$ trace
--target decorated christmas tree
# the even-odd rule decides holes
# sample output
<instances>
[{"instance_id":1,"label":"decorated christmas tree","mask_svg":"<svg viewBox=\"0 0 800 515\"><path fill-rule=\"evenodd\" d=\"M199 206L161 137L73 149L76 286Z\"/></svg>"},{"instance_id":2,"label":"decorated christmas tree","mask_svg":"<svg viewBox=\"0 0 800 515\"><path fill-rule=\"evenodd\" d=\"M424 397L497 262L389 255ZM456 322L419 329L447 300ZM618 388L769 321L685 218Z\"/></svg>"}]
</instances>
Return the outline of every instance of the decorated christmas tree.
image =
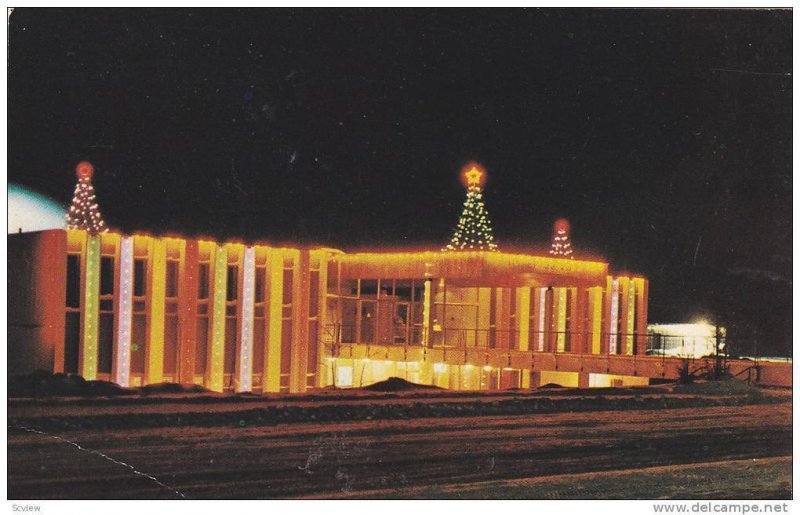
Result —
<instances>
[{"instance_id":1,"label":"decorated christmas tree","mask_svg":"<svg viewBox=\"0 0 800 515\"><path fill-rule=\"evenodd\" d=\"M72 203L66 217L67 229L75 229L84 230L94 234L107 231L108 230L101 215L96 201L94 189L91 183L91 178L94 171L92 164L86 161L82 161L76 167L76 173L78 180L73 196Z\"/></svg>"},{"instance_id":2,"label":"decorated christmas tree","mask_svg":"<svg viewBox=\"0 0 800 515\"><path fill-rule=\"evenodd\" d=\"M450 243L442 249L443 252L450 251L475 251L480 250L497 251L497 245L494 241L490 220L482 198L482 185L484 184L485 172L477 163L471 163L462 170L462 176L467 187L467 195L461 216Z\"/></svg>"},{"instance_id":3,"label":"decorated christmas tree","mask_svg":"<svg viewBox=\"0 0 800 515\"><path fill-rule=\"evenodd\" d=\"M570 226L568 221L564 219L560 219L555 222L553 229L553 236L550 253L553 256L573 259L571 243L569 237L569 232Z\"/></svg>"}]
</instances>

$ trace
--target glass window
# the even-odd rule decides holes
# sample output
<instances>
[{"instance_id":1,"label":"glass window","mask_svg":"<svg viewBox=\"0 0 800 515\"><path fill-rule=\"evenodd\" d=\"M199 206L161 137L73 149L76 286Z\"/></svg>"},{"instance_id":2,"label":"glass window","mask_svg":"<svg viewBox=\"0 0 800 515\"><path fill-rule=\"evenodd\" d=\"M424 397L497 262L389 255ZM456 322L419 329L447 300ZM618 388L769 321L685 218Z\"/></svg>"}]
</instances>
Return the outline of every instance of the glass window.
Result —
<instances>
[{"instance_id":1,"label":"glass window","mask_svg":"<svg viewBox=\"0 0 800 515\"><path fill-rule=\"evenodd\" d=\"M166 298L175 298L178 294L178 269L179 263L176 261L167 261L166 265Z\"/></svg>"},{"instance_id":2,"label":"glass window","mask_svg":"<svg viewBox=\"0 0 800 515\"><path fill-rule=\"evenodd\" d=\"M81 259L80 255L71 254L67 256L67 279L66 302L66 307L79 308L80 306L80 259Z\"/></svg>"},{"instance_id":3,"label":"glass window","mask_svg":"<svg viewBox=\"0 0 800 515\"><path fill-rule=\"evenodd\" d=\"M342 279L341 284L341 295L348 296L357 296L358 290L358 281L355 279Z\"/></svg>"},{"instance_id":4,"label":"glass window","mask_svg":"<svg viewBox=\"0 0 800 515\"><path fill-rule=\"evenodd\" d=\"M378 281L375 279L362 279L360 282L360 298L377 298Z\"/></svg>"},{"instance_id":5,"label":"glass window","mask_svg":"<svg viewBox=\"0 0 800 515\"><path fill-rule=\"evenodd\" d=\"M283 274L283 304L292 304L293 288L293 271L290 269L284 269Z\"/></svg>"},{"instance_id":6,"label":"glass window","mask_svg":"<svg viewBox=\"0 0 800 515\"><path fill-rule=\"evenodd\" d=\"M209 263L200 263L198 277L199 275L198 295L198 299L208 299L209 293L209 283L210 267Z\"/></svg>"},{"instance_id":7,"label":"glass window","mask_svg":"<svg viewBox=\"0 0 800 515\"><path fill-rule=\"evenodd\" d=\"M266 267L257 267L255 270L255 290L254 294L255 298L255 303L260 303L265 301L266 273Z\"/></svg>"},{"instance_id":8,"label":"glass window","mask_svg":"<svg viewBox=\"0 0 800 515\"><path fill-rule=\"evenodd\" d=\"M372 301L362 301L361 306L361 329L360 342L369 343L375 343L376 319L376 302Z\"/></svg>"},{"instance_id":9,"label":"glass window","mask_svg":"<svg viewBox=\"0 0 800 515\"><path fill-rule=\"evenodd\" d=\"M136 258L134 262L133 278L134 286L133 296L145 296L146 275L146 259L140 258Z\"/></svg>"},{"instance_id":10,"label":"glass window","mask_svg":"<svg viewBox=\"0 0 800 515\"><path fill-rule=\"evenodd\" d=\"M318 316L319 300L319 277L320 275L318 271L310 271L309 298L309 317L314 317Z\"/></svg>"},{"instance_id":11,"label":"glass window","mask_svg":"<svg viewBox=\"0 0 800 515\"><path fill-rule=\"evenodd\" d=\"M397 280L395 283L395 287L394 294L397 298L402 300L409 301L412 299L412 280Z\"/></svg>"},{"instance_id":12,"label":"glass window","mask_svg":"<svg viewBox=\"0 0 800 515\"><path fill-rule=\"evenodd\" d=\"M108 256L102 256L100 266L100 295L110 295L114 293L114 257Z\"/></svg>"},{"instance_id":13,"label":"glass window","mask_svg":"<svg viewBox=\"0 0 800 515\"><path fill-rule=\"evenodd\" d=\"M226 299L229 301L233 301L237 300L238 296L238 265L229 265L227 268L227 282Z\"/></svg>"}]
</instances>

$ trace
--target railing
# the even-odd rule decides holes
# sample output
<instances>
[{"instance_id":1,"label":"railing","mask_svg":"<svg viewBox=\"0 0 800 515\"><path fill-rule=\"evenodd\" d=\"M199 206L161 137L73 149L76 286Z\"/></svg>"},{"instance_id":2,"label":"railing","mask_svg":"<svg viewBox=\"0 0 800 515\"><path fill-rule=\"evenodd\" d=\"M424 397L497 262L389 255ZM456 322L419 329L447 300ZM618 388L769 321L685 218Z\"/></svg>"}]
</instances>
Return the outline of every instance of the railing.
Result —
<instances>
[{"instance_id":1,"label":"railing","mask_svg":"<svg viewBox=\"0 0 800 515\"><path fill-rule=\"evenodd\" d=\"M653 343L655 335L639 333L600 333L561 331L529 331L527 342L520 341L520 332L516 330L491 328L440 328L434 325L430 331L427 348L461 349L479 349L518 350L567 353L591 353L599 345L600 353L607 354L610 348L615 351L610 354L644 354L643 349L656 348ZM393 331L376 332L372 326L368 331L354 324L332 324L326 326L322 334L323 345L334 346L353 344L420 347L424 345L423 338L423 328L419 326L397 328Z\"/></svg>"}]
</instances>

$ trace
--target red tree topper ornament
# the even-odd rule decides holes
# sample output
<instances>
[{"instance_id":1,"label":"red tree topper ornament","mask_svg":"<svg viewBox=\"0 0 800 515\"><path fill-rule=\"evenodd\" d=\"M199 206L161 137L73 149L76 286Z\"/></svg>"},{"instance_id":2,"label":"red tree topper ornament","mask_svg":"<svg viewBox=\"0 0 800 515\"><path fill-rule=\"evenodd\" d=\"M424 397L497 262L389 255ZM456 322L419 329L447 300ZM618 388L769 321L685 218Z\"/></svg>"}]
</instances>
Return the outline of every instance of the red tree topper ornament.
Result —
<instances>
[{"instance_id":1,"label":"red tree topper ornament","mask_svg":"<svg viewBox=\"0 0 800 515\"><path fill-rule=\"evenodd\" d=\"M79 179L89 179L92 177L94 170L93 166L90 162L86 161L82 161L77 164L76 169L76 174Z\"/></svg>"},{"instance_id":2,"label":"red tree topper ornament","mask_svg":"<svg viewBox=\"0 0 800 515\"><path fill-rule=\"evenodd\" d=\"M554 231L558 233L568 233L570 226L568 220L562 218L557 220L554 224Z\"/></svg>"}]
</instances>

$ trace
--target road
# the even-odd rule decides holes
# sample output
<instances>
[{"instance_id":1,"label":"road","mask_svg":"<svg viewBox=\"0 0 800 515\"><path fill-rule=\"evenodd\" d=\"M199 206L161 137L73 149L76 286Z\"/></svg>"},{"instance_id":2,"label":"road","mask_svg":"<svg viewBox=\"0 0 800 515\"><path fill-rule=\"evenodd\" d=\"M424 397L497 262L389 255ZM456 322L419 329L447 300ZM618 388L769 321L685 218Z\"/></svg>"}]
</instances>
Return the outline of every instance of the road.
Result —
<instances>
[{"instance_id":1,"label":"road","mask_svg":"<svg viewBox=\"0 0 800 515\"><path fill-rule=\"evenodd\" d=\"M252 426L244 417L237 423L204 427L180 424L180 413L165 427L130 426L115 407L99 426L76 429L44 423L22 408L9 407L8 490L9 499L285 498L289 497L470 498L791 498L791 398L787 391L777 402L695 407L649 409L429 417L342 421L306 421ZM236 417L236 410L225 404L225 415ZM191 408L214 412L214 404Z\"/></svg>"}]
</instances>

